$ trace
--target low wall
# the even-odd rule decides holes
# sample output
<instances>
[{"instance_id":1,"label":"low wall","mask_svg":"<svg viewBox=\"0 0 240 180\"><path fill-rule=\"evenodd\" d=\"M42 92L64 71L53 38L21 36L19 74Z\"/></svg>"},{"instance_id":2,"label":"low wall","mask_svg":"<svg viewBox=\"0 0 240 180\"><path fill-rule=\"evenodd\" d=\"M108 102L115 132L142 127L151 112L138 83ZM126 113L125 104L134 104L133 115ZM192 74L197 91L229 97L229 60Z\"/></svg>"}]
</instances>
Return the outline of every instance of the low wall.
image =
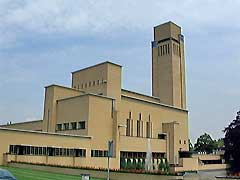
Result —
<instances>
[{"instance_id":1,"label":"low wall","mask_svg":"<svg viewBox=\"0 0 240 180\"><path fill-rule=\"evenodd\" d=\"M176 172L193 171L198 171L215 170L225 170L229 167L228 166L227 164L199 164L199 159L195 157L191 158L181 158L179 162L179 166L175 167L171 167L171 172Z\"/></svg>"},{"instance_id":2,"label":"low wall","mask_svg":"<svg viewBox=\"0 0 240 180\"><path fill-rule=\"evenodd\" d=\"M204 165L200 165L199 167L199 171L208 170L224 170L228 168L228 165L226 164L206 164Z\"/></svg>"},{"instance_id":3,"label":"low wall","mask_svg":"<svg viewBox=\"0 0 240 180\"><path fill-rule=\"evenodd\" d=\"M100 178L105 178L107 177L107 173L106 171L88 170L81 169L63 168L57 167L43 166L27 164L15 163L9 163L8 166L13 167L28 169L44 171L73 175L88 174L90 174L91 177ZM184 178L181 176L176 176L156 175L150 175L142 174L128 173L114 172L110 172L110 179L115 180L161 180L181 180Z\"/></svg>"},{"instance_id":4,"label":"low wall","mask_svg":"<svg viewBox=\"0 0 240 180\"><path fill-rule=\"evenodd\" d=\"M177 172L192 171L197 171L199 170L198 159L196 158L180 158L180 165L179 167L175 167L173 168L173 172Z\"/></svg>"},{"instance_id":5,"label":"low wall","mask_svg":"<svg viewBox=\"0 0 240 180\"><path fill-rule=\"evenodd\" d=\"M193 157L196 158L200 159L201 160L221 160L221 156L220 155L210 154L194 154Z\"/></svg>"},{"instance_id":6,"label":"low wall","mask_svg":"<svg viewBox=\"0 0 240 180\"><path fill-rule=\"evenodd\" d=\"M29 163L37 164L52 165L58 166L77 167L93 167L91 168L102 167L107 168L107 158L102 158L92 157L90 161L89 158L73 157L69 157L49 156L43 156L23 155L18 155L4 154L5 159L6 163L16 162ZM117 159L113 158L110 159L110 164L112 164L116 163Z\"/></svg>"}]
</instances>

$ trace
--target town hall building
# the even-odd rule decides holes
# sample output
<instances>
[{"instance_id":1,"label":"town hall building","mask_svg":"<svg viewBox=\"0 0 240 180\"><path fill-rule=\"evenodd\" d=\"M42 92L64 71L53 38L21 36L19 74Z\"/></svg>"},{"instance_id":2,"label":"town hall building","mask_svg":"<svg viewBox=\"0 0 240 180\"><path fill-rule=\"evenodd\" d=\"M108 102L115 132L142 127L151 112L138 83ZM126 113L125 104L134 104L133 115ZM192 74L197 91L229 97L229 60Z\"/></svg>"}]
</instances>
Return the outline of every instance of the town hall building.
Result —
<instances>
[{"instance_id":1,"label":"town hall building","mask_svg":"<svg viewBox=\"0 0 240 180\"><path fill-rule=\"evenodd\" d=\"M45 87L44 111L42 120L0 126L0 165L12 162L20 162L52 165L105 168L107 168L108 141L112 140L114 146L110 166L113 169L122 169L124 162L144 162L149 142L151 146L152 156L154 164L158 164L163 160L169 164L175 171L197 170L199 165L198 158L188 158L182 155L189 151L189 141L188 112L186 102L185 66L184 49L184 37L179 26L170 22L154 27L154 39L152 42L152 94L151 96L127 90L122 88L122 66L108 61L96 65L72 72L72 83L71 88L53 84Z\"/></svg>"}]
</instances>

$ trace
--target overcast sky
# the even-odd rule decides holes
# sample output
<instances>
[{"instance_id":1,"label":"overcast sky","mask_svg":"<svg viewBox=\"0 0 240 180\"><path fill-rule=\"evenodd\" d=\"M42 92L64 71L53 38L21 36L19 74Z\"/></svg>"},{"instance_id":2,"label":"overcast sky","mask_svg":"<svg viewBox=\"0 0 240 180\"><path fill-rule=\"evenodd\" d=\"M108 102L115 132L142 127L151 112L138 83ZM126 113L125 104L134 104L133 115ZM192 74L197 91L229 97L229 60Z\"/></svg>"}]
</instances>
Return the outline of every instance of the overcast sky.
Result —
<instances>
[{"instance_id":1,"label":"overcast sky","mask_svg":"<svg viewBox=\"0 0 240 180\"><path fill-rule=\"evenodd\" d=\"M123 65L123 88L151 95L151 40L153 40L153 26L169 21L173 21L182 27L185 38L186 68L187 72L187 96L189 115L190 138L193 140L204 132L210 133L215 139L223 136L222 130L235 116L236 112L239 108L240 90L240 20L239 16L240 0L167 0L124 0L118 1L104 0L0 0L0 125L9 121L16 122L42 119L44 94L44 86L51 84L70 86L71 80L71 72L107 60Z\"/></svg>"}]
</instances>

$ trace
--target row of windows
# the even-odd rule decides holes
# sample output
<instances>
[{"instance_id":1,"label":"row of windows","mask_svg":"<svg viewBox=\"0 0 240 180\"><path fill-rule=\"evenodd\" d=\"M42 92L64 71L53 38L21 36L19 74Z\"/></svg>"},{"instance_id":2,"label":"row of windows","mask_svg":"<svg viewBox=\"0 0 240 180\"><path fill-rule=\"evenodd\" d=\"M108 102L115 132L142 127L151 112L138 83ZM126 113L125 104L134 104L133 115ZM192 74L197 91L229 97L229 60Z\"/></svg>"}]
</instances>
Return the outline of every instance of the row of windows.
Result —
<instances>
[{"instance_id":1,"label":"row of windows","mask_svg":"<svg viewBox=\"0 0 240 180\"><path fill-rule=\"evenodd\" d=\"M104 150L91 150L91 157L108 157L108 151Z\"/></svg>"},{"instance_id":2,"label":"row of windows","mask_svg":"<svg viewBox=\"0 0 240 180\"><path fill-rule=\"evenodd\" d=\"M152 122L148 121L149 122L143 122L145 121L139 120L135 121L131 119L127 119L126 122L126 136L134 136L135 132L134 134L134 129L136 128L136 135L137 137L141 137L152 138ZM136 122L136 126L135 128L134 125L135 123L133 122ZM144 133L144 128L146 129L145 134Z\"/></svg>"},{"instance_id":3,"label":"row of windows","mask_svg":"<svg viewBox=\"0 0 240 180\"><path fill-rule=\"evenodd\" d=\"M135 158L142 159L142 158L145 159L146 157L146 152L127 152L123 151L121 152L120 153L120 157L123 158L130 158L137 159ZM164 158L165 156L165 154L164 153L152 152L152 155L153 159L157 159Z\"/></svg>"},{"instance_id":4,"label":"row of windows","mask_svg":"<svg viewBox=\"0 0 240 180\"><path fill-rule=\"evenodd\" d=\"M59 124L57 124L57 131L72 130L77 130L84 129L86 128L85 121L82 121L78 122L74 122Z\"/></svg>"},{"instance_id":5,"label":"row of windows","mask_svg":"<svg viewBox=\"0 0 240 180\"><path fill-rule=\"evenodd\" d=\"M166 44L164 45L158 46L158 56L162 56L170 54L170 44ZM180 56L180 46L178 44L174 43L173 44L173 48L172 46L173 52L173 54L177 56Z\"/></svg>"},{"instance_id":6,"label":"row of windows","mask_svg":"<svg viewBox=\"0 0 240 180\"><path fill-rule=\"evenodd\" d=\"M138 120L143 120L143 116L142 113L139 113L138 116ZM133 119L132 113L130 110L129 114L128 119ZM149 114L147 118L148 121L151 121L151 115Z\"/></svg>"},{"instance_id":7,"label":"row of windows","mask_svg":"<svg viewBox=\"0 0 240 180\"><path fill-rule=\"evenodd\" d=\"M152 138L152 125L151 118L150 114L148 117L148 121L146 122L142 121L142 115L143 114L139 113L139 117L137 121L136 122L136 131L137 129L136 135L137 137L141 137ZM132 112L129 112L129 117L126 121L126 136L134 136L134 122L135 122L132 118ZM144 136L144 125L146 129L146 133ZM146 125L143 124L145 123Z\"/></svg>"},{"instance_id":8,"label":"row of windows","mask_svg":"<svg viewBox=\"0 0 240 180\"><path fill-rule=\"evenodd\" d=\"M49 147L42 147L34 146L16 145L10 145L9 150L9 154L18 155L26 155L45 156L58 156L77 157L86 157L86 150L84 149L71 149L67 148Z\"/></svg>"},{"instance_id":9,"label":"row of windows","mask_svg":"<svg viewBox=\"0 0 240 180\"><path fill-rule=\"evenodd\" d=\"M107 83L107 81L102 79L102 80L91 81L83 83L78 84L80 85L74 86L75 89L83 89L89 87L98 85L102 84Z\"/></svg>"},{"instance_id":10,"label":"row of windows","mask_svg":"<svg viewBox=\"0 0 240 180\"><path fill-rule=\"evenodd\" d=\"M158 56L162 56L170 54L170 44L166 44L164 45L158 46Z\"/></svg>"},{"instance_id":11,"label":"row of windows","mask_svg":"<svg viewBox=\"0 0 240 180\"><path fill-rule=\"evenodd\" d=\"M179 140L179 144L186 144L186 140Z\"/></svg>"}]
</instances>

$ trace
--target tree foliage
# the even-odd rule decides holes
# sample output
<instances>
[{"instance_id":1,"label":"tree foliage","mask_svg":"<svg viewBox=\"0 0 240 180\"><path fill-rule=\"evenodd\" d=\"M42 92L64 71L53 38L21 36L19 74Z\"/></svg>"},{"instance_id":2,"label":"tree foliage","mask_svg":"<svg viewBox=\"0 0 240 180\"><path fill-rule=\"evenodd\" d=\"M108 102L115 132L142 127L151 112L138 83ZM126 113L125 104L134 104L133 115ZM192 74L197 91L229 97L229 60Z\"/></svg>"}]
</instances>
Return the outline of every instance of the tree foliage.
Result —
<instances>
[{"instance_id":1,"label":"tree foliage","mask_svg":"<svg viewBox=\"0 0 240 180\"><path fill-rule=\"evenodd\" d=\"M224 140L225 150L225 160L229 162L231 165L233 171L240 171L240 111L238 111L237 114L236 118L224 129L225 136Z\"/></svg>"},{"instance_id":2,"label":"tree foliage","mask_svg":"<svg viewBox=\"0 0 240 180\"><path fill-rule=\"evenodd\" d=\"M194 146L194 150L200 152L212 153L213 151L216 147L217 146L213 143L215 143L214 141L209 134L205 133L204 134L200 136L197 140L197 141Z\"/></svg>"},{"instance_id":3,"label":"tree foliage","mask_svg":"<svg viewBox=\"0 0 240 180\"><path fill-rule=\"evenodd\" d=\"M221 138L217 140L214 140L214 149L217 150L215 149L219 150L223 150L224 148L224 142L223 138Z\"/></svg>"}]
</instances>

